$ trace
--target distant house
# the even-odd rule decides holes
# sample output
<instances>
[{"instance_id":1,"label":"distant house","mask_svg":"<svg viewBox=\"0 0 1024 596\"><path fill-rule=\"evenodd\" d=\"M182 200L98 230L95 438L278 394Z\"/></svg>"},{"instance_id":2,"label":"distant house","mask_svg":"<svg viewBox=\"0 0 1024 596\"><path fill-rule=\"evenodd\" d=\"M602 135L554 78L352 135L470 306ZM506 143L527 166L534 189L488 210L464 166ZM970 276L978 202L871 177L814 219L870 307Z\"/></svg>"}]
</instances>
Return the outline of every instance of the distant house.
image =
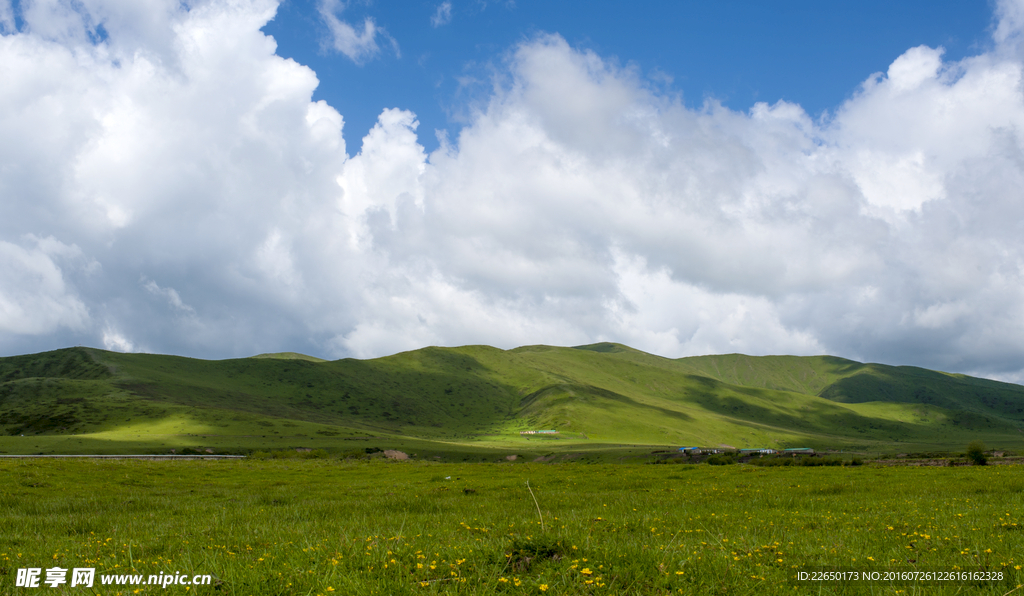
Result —
<instances>
[{"instance_id":1,"label":"distant house","mask_svg":"<svg viewBox=\"0 0 1024 596\"><path fill-rule=\"evenodd\" d=\"M555 430L529 430L525 431L520 431L520 435L525 435L546 434L559 434L559 431Z\"/></svg>"},{"instance_id":2,"label":"distant house","mask_svg":"<svg viewBox=\"0 0 1024 596\"><path fill-rule=\"evenodd\" d=\"M814 450L811 448L788 448L783 450L783 454L798 455L814 455Z\"/></svg>"},{"instance_id":3,"label":"distant house","mask_svg":"<svg viewBox=\"0 0 1024 596\"><path fill-rule=\"evenodd\" d=\"M678 451L688 454L694 455L698 455L702 453L701 449L697 447L679 447Z\"/></svg>"},{"instance_id":4,"label":"distant house","mask_svg":"<svg viewBox=\"0 0 1024 596\"><path fill-rule=\"evenodd\" d=\"M774 454L778 452L774 449L768 448L753 448L751 449L740 449L740 455L751 455L758 454L762 455L769 454Z\"/></svg>"}]
</instances>

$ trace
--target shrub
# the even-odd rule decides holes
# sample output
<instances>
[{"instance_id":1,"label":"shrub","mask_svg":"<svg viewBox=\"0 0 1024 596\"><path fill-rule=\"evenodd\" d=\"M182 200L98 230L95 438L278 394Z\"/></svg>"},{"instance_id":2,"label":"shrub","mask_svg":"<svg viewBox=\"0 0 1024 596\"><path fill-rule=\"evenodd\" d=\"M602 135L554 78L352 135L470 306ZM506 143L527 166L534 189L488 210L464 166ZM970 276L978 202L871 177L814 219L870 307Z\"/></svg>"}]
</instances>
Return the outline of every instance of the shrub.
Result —
<instances>
[{"instance_id":1,"label":"shrub","mask_svg":"<svg viewBox=\"0 0 1024 596\"><path fill-rule=\"evenodd\" d=\"M711 455L706 461L707 464L712 465L727 465L735 463L734 459L730 456L726 455Z\"/></svg>"},{"instance_id":2,"label":"shrub","mask_svg":"<svg viewBox=\"0 0 1024 596\"><path fill-rule=\"evenodd\" d=\"M324 449L315 449L313 450L299 453L299 457L302 459L324 459L329 457L329 453Z\"/></svg>"},{"instance_id":3,"label":"shrub","mask_svg":"<svg viewBox=\"0 0 1024 596\"><path fill-rule=\"evenodd\" d=\"M967 447L967 457L974 463L972 464L982 466L987 464L987 458L985 454L986 447L982 441L972 441Z\"/></svg>"},{"instance_id":4,"label":"shrub","mask_svg":"<svg viewBox=\"0 0 1024 596\"><path fill-rule=\"evenodd\" d=\"M320 449L305 451L297 451L293 449L282 449L271 451L259 450L251 452L248 456L252 459L317 459L329 457L327 450Z\"/></svg>"},{"instance_id":5,"label":"shrub","mask_svg":"<svg viewBox=\"0 0 1024 596\"><path fill-rule=\"evenodd\" d=\"M844 464L843 458L835 456L818 457L810 456L806 456L797 458L798 465L805 466L840 466Z\"/></svg>"},{"instance_id":6,"label":"shrub","mask_svg":"<svg viewBox=\"0 0 1024 596\"><path fill-rule=\"evenodd\" d=\"M516 572L527 573L534 563L549 560L557 561L564 556L564 548L561 542L551 537L539 536L535 540L529 537L525 539L519 538L513 540L508 549L510 552L505 553L506 565Z\"/></svg>"},{"instance_id":7,"label":"shrub","mask_svg":"<svg viewBox=\"0 0 1024 596\"><path fill-rule=\"evenodd\" d=\"M748 463L755 466L764 467L787 466L793 465L793 458L789 457L770 456L766 457L751 458Z\"/></svg>"}]
</instances>

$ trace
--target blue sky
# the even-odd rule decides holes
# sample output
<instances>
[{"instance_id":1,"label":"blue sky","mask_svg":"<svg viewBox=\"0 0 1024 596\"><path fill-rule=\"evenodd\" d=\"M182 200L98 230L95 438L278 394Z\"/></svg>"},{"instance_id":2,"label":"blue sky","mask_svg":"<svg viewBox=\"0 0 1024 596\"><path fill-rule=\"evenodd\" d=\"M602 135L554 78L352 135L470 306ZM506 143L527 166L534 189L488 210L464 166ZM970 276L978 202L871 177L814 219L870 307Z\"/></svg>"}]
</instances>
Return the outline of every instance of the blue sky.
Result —
<instances>
[{"instance_id":1,"label":"blue sky","mask_svg":"<svg viewBox=\"0 0 1024 596\"><path fill-rule=\"evenodd\" d=\"M869 74L882 71L907 48L923 45L944 48L946 60L956 60L990 49L991 7L987 1L816 2L807 0L779 2L725 1L707 2L690 0L635 3L600 0L489 2L482 0L450 0L450 20L438 25L432 23L442 2L352 2L337 12L339 17L358 25L369 17L395 41L379 40L380 53L359 63L328 47L330 34L319 13L316 0L284 0L275 18L262 29L278 42L278 53L314 68L321 82L313 97L325 100L345 115L348 142L354 143L372 127L383 107L413 110L421 124L421 141L429 151L438 145L431 132L436 129L457 130L465 122L467 108L488 97L494 72L517 44L540 33L559 33L573 47L591 49L603 57L636 67L653 85L662 84L666 92L680 94L687 105L697 107L710 97L735 110L747 110L757 101L773 103L781 99L799 104L813 117L834 109L851 96Z\"/></svg>"},{"instance_id":2,"label":"blue sky","mask_svg":"<svg viewBox=\"0 0 1024 596\"><path fill-rule=\"evenodd\" d=\"M0 0L0 355L77 345L215 359L290 350L327 358L380 356L423 346L621 343L668 357L718 353L825 355L1024 380L1024 0L875 3L662 2L347 2L332 0Z\"/></svg>"}]
</instances>

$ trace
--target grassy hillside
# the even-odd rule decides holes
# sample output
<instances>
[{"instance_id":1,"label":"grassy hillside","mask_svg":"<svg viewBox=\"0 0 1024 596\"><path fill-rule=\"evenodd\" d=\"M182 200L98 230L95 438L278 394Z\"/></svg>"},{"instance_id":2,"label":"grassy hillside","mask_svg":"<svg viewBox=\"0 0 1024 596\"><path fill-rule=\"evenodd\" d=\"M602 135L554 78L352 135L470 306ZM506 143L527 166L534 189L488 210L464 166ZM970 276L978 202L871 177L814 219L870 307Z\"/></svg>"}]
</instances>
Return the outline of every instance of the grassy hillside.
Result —
<instances>
[{"instance_id":1,"label":"grassy hillside","mask_svg":"<svg viewBox=\"0 0 1024 596\"><path fill-rule=\"evenodd\" d=\"M485 346L422 349L377 359L325 361L290 352L219 361L74 348L0 360L0 452L152 452L186 448L224 450L293 448L362 449L366 447L400 448L414 453L536 457L642 446L812 447L874 451L956 449L979 437L994 446L1016 447L1024 444L1024 387L915 368L864 364L832 357L749 356L727 355L670 360L616 344L605 343L573 348L528 346L506 351ZM557 436L519 436L519 430L557 429Z\"/></svg>"},{"instance_id":2,"label":"grassy hillside","mask_svg":"<svg viewBox=\"0 0 1024 596\"><path fill-rule=\"evenodd\" d=\"M251 358L262 359L295 360L301 360L313 362L326 362L326 360L319 358L295 352L281 352L277 353L267 353L254 356Z\"/></svg>"},{"instance_id":3,"label":"grassy hillside","mask_svg":"<svg viewBox=\"0 0 1024 596\"><path fill-rule=\"evenodd\" d=\"M1006 383L906 366L897 367L878 364L865 364L829 356L804 357L784 356L753 357L737 354L686 358L678 361L695 373L736 385L791 391L819 396L832 401L846 403L887 402L933 405L953 410L972 412L983 416L1006 417L1015 421L1024 421L1024 387Z\"/></svg>"}]
</instances>

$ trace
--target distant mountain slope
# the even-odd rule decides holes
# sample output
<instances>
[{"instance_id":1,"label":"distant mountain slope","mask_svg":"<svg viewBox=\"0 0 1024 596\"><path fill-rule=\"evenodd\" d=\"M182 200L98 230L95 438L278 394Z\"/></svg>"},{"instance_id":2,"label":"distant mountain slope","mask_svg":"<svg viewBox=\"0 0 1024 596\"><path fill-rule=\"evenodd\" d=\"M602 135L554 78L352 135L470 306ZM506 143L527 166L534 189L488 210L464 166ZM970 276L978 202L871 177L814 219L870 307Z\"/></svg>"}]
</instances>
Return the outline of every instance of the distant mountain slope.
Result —
<instances>
[{"instance_id":1,"label":"distant mountain slope","mask_svg":"<svg viewBox=\"0 0 1024 596\"><path fill-rule=\"evenodd\" d=\"M867 364L829 356L802 357L786 356L753 357L737 354L684 358L679 360L688 370L732 384L805 393L844 403L886 402L927 404L952 409L967 410L993 416L1004 416L1017 420L1024 420L1024 386L953 374L938 372L916 367Z\"/></svg>"},{"instance_id":2,"label":"distant mountain slope","mask_svg":"<svg viewBox=\"0 0 1024 596\"><path fill-rule=\"evenodd\" d=\"M327 360L294 352L281 352L277 353L269 353L261 354L251 357L258 359L262 358L286 360L304 360L312 362L327 362Z\"/></svg>"},{"instance_id":3,"label":"distant mountain slope","mask_svg":"<svg viewBox=\"0 0 1024 596\"><path fill-rule=\"evenodd\" d=\"M38 354L0 358L0 383L31 378L95 379L109 378L111 374L107 367L96 362L84 348L71 348Z\"/></svg>"},{"instance_id":4,"label":"distant mountain slope","mask_svg":"<svg viewBox=\"0 0 1024 596\"><path fill-rule=\"evenodd\" d=\"M75 444L122 441L169 446L204 443L258 447L288 441L342 448L358 440L406 438L442 444L516 445L531 439L518 436L521 430L559 430L557 441L583 449L592 444L803 446L870 449L959 448L976 437L1003 446L1024 445L1024 387L915 368L865 364L828 356L809 357L728 355L667 359L617 344L603 343L571 348L532 345L506 351L486 346L422 349L377 359L325 361L292 353L216 361L147 354L127 354L80 348L0 359L0 435L61 436Z\"/></svg>"},{"instance_id":5,"label":"distant mountain slope","mask_svg":"<svg viewBox=\"0 0 1024 596\"><path fill-rule=\"evenodd\" d=\"M842 379L861 371L866 365L853 361L831 356L798 357L794 356L769 356L755 357L738 354L728 354L682 358L676 361L686 370L692 373L706 376L735 385L796 392L818 396L825 388Z\"/></svg>"}]
</instances>

